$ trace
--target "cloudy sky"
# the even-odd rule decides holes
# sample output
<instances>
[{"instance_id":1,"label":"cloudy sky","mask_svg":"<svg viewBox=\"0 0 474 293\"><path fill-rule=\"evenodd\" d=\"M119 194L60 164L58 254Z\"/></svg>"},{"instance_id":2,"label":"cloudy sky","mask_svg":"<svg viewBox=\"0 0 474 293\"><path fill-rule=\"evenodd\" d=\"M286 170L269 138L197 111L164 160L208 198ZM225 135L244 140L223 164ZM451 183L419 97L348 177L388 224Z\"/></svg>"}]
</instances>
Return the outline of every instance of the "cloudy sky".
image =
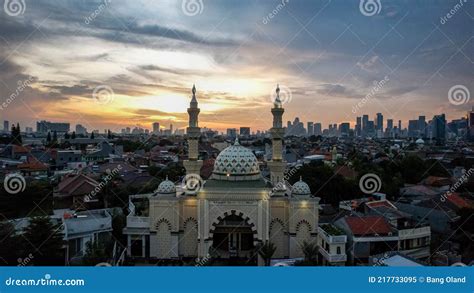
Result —
<instances>
[{"instance_id":1,"label":"cloudy sky","mask_svg":"<svg viewBox=\"0 0 474 293\"><path fill-rule=\"evenodd\" d=\"M474 104L474 97L453 103L447 97L452 86L465 86L470 93L474 93L474 1L422 0L365 0L375 3L375 13L358 0L287 0L280 1L142 0L73 0L5 0L0 10L0 88L0 118L32 127L37 120L65 121L86 126L89 130L110 128L114 130L137 125L149 128L155 120L166 126L185 127L187 120L187 111L192 85L196 84L201 111L200 125L222 130L229 127L251 126L253 130L271 127L270 106L276 83L280 84L285 103L285 121L298 116L304 121L322 122L324 127L329 123L354 122L357 116L382 112L385 117L405 121L425 114L429 120L435 114L446 113L449 119L461 118Z\"/></svg>"}]
</instances>

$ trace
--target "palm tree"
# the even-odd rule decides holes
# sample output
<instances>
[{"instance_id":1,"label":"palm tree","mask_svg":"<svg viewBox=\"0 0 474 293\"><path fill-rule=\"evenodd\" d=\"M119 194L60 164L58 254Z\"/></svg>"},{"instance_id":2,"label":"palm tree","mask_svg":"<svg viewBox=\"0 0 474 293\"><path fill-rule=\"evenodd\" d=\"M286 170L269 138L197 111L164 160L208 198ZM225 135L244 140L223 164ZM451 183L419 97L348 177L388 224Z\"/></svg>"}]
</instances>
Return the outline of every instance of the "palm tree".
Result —
<instances>
[{"instance_id":1,"label":"palm tree","mask_svg":"<svg viewBox=\"0 0 474 293\"><path fill-rule=\"evenodd\" d=\"M302 245L301 246L303 253L305 257L305 261L310 262L317 262L317 257L319 250L317 245L315 242L311 242L303 241Z\"/></svg>"},{"instance_id":2,"label":"palm tree","mask_svg":"<svg viewBox=\"0 0 474 293\"><path fill-rule=\"evenodd\" d=\"M270 262L272 257L276 250L276 246L272 243L268 241L266 241L265 244L261 245L261 243L258 248L258 253L263 260L264 260L265 266L270 266Z\"/></svg>"}]
</instances>

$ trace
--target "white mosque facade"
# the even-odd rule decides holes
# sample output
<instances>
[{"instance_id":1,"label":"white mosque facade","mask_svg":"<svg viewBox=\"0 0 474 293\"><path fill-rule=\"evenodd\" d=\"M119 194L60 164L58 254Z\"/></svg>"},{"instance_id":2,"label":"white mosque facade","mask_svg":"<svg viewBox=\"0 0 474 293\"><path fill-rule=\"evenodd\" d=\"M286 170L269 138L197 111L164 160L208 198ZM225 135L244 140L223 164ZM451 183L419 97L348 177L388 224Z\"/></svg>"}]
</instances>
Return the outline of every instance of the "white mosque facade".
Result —
<instances>
[{"instance_id":1,"label":"white mosque facade","mask_svg":"<svg viewBox=\"0 0 474 293\"><path fill-rule=\"evenodd\" d=\"M153 194L130 195L130 211L124 231L128 239L127 254L131 257L150 259L207 258L211 249L221 258L233 257L250 258L259 244L270 242L277 246L273 258L296 258L303 257L302 242L316 242L319 213L319 198L313 197L307 184L301 180L290 186L285 180L285 170L287 165L282 156L284 129L282 125L282 117L284 112L277 87L275 101L272 109L273 123L271 130L273 152L271 161L266 162L270 172L270 178L264 178L260 171L258 161L252 151L239 144L238 140L232 145L221 151L215 161L212 175L205 181L200 178L199 174L202 163L198 156L198 142L200 135L198 120L199 110L194 86L188 114L189 112L189 125L187 129L188 149L188 158L184 163L186 174L184 187L169 180L164 180Z\"/></svg>"}]
</instances>

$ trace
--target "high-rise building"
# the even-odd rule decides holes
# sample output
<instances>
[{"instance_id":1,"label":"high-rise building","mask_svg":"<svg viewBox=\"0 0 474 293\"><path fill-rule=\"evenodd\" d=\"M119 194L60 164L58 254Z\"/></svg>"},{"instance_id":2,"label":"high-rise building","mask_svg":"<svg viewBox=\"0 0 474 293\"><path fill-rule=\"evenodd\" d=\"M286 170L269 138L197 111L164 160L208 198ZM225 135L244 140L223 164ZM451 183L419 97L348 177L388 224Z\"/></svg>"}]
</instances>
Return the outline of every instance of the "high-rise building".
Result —
<instances>
[{"instance_id":1,"label":"high-rise building","mask_svg":"<svg viewBox=\"0 0 474 293\"><path fill-rule=\"evenodd\" d=\"M249 137L251 133L250 127L240 127L240 136L245 137Z\"/></svg>"},{"instance_id":2,"label":"high-rise building","mask_svg":"<svg viewBox=\"0 0 474 293\"><path fill-rule=\"evenodd\" d=\"M398 129L400 133L402 130L402 124L401 120L398 120Z\"/></svg>"},{"instance_id":3,"label":"high-rise building","mask_svg":"<svg viewBox=\"0 0 474 293\"><path fill-rule=\"evenodd\" d=\"M9 121L6 121L5 119L3 128L4 132L9 132L10 130Z\"/></svg>"},{"instance_id":4,"label":"high-rise building","mask_svg":"<svg viewBox=\"0 0 474 293\"><path fill-rule=\"evenodd\" d=\"M363 115L362 120L362 136L366 136L367 135L367 131L369 119L369 116L367 115Z\"/></svg>"},{"instance_id":5,"label":"high-rise building","mask_svg":"<svg viewBox=\"0 0 474 293\"><path fill-rule=\"evenodd\" d=\"M431 128L432 138L438 143L442 143L445 141L446 135L446 123L445 114L440 114L442 115L435 115L433 118Z\"/></svg>"},{"instance_id":6,"label":"high-rise building","mask_svg":"<svg viewBox=\"0 0 474 293\"><path fill-rule=\"evenodd\" d=\"M356 118L356 122L355 131L356 136L361 136L362 127L361 123L362 125L362 119L360 116Z\"/></svg>"},{"instance_id":7,"label":"high-rise building","mask_svg":"<svg viewBox=\"0 0 474 293\"><path fill-rule=\"evenodd\" d=\"M159 134L160 130L160 123L158 122L154 122L152 125L153 133L155 134Z\"/></svg>"},{"instance_id":8,"label":"high-rise building","mask_svg":"<svg viewBox=\"0 0 474 293\"><path fill-rule=\"evenodd\" d=\"M80 124L77 124L75 127L76 136L77 135L86 135L87 133L87 129Z\"/></svg>"},{"instance_id":9,"label":"high-rise building","mask_svg":"<svg viewBox=\"0 0 474 293\"><path fill-rule=\"evenodd\" d=\"M418 136L418 120L409 120L408 123L408 137L413 138L419 137Z\"/></svg>"},{"instance_id":10,"label":"high-rise building","mask_svg":"<svg viewBox=\"0 0 474 293\"><path fill-rule=\"evenodd\" d=\"M322 135L322 124L320 123L315 123L314 126L314 135Z\"/></svg>"},{"instance_id":11,"label":"high-rise building","mask_svg":"<svg viewBox=\"0 0 474 293\"><path fill-rule=\"evenodd\" d=\"M348 123L344 122L346 123L341 123L339 127L339 130L340 136L345 137L349 136L350 130L350 123Z\"/></svg>"},{"instance_id":12,"label":"high-rise building","mask_svg":"<svg viewBox=\"0 0 474 293\"><path fill-rule=\"evenodd\" d=\"M44 121L38 121L36 126L38 134L39 133L41 133L45 134L49 132L65 133L70 131L70 124L68 123L57 123L46 121L42 120Z\"/></svg>"},{"instance_id":13,"label":"high-rise building","mask_svg":"<svg viewBox=\"0 0 474 293\"><path fill-rule=\"evenodd\" d=\"M314 123L312 122L307 122L307 135L309 136L314 135Z\"/></svg>"},{"instance_id":14,"label":"high-rise building","mask_svg":"<svg viewBox=\"0 0 474 293\"><path fill-rule=\"evenodd\" d=\"M426 137L426 117L424 116L419 116L418 121L418 133L420 137Z\"/></svg>"},{"instance_id":15,"label":"high-rise building","mask_svg":"<svg viewBox=\"0 0 474 293\"><path fill-rule=\"evenodd\" d=\"M381 113L377 113L376 116L376 130L381 130L385 129L383 127L384 122L383 124L383 115Z\"/></svg>"},{"instance_id":16,"label":"high-rise building","mask_svg":"<svg viewBox=\"0 0 474 293\"><path fill-rule=\"evenodd\" d=\"M471 111L469 111L467 115L468 123L468 139L472 141L474 141L474 106Z\"/></svg>"},{"instance_id":17,"label":"high-rise building","mask_svg":"<svg viewBox=\"0 0 474 293\"><path fill-rule=\"evenodd\" d=\"M229 128L226 130L227 136L228 137L232 139L235 139L237 136L237 129L235 128Z\"/></svg>"}]
</instances>

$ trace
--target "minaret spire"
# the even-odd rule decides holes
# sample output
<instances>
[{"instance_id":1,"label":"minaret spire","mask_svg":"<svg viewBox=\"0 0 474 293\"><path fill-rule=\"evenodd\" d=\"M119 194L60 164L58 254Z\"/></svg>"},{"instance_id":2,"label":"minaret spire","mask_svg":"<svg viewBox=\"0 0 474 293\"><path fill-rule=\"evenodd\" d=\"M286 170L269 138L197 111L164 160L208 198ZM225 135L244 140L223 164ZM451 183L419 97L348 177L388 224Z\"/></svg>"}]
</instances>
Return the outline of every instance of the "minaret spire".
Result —
<instances>
[{"instance_id":1,"label":"minaret spire","mask_svg":"<svg viewBox=\"0 0 474 293\"><path fill-rule=\"evenodd\" d=\"M198 142L200 137L200 129L198 125L198 118L200 111L197 100L196 95L196 88L193 83L192 92L192 96L190 106L187 110L189 117L189 125L187 128L188 152L188 160L185 160L183 163L186 169L187 174L199 175L202 162L199 158Z\"/></svg>"},{"instance_id":2,"label":"minaret spire","mask_svg":"<svg viewBox=\"0 0 474 293\"><path fill-rule=\"evenodd\" d=\"M278 83L276 89L276 96L273 107L271 110L273 117L273 126L270 130L272 141L272 159L268 164L270 171L270 175L273 186L278 186L280 182L284 180L284 174L286 166L283 156L283 140L285 133L285 129L282 120L284 111L280 97L280 88Z\"/></svg>"}]
</instances>

